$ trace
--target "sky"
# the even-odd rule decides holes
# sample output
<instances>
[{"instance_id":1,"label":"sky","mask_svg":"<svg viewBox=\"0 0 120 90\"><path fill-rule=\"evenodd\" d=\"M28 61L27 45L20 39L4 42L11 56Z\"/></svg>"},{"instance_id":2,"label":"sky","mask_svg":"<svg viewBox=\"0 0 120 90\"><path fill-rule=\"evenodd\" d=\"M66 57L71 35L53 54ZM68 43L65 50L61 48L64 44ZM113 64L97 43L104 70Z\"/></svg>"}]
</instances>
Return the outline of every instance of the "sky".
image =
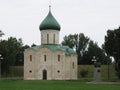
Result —
<instances>
[{"instance_id":1,"label":"sky","mask_svg":"<svg viewBox=\"0 0 120 90\"><path fill-rule=\"evenodd\" d=\"M108 29L112 30L117 29L120 25L120 0L51 0L51 4L52 8L51 8L52 13L57 20L61 26L60 37L60 44L63 39L64 36L66 35L78 33L84 33L84 35L89 37L92 41L93 40L98 43L99 47L100 46L104 43L104 38ZM32 45L33 43L39 45L41 44L40 32L39 27L40 23L41 23L48 13L49 9L50 0L0 0L0 30L2 30L5 34L2 38L2 39L6 39L11 36L14 37L18 38L22 38L24 44Z\"/></svg>"}]
</instances>

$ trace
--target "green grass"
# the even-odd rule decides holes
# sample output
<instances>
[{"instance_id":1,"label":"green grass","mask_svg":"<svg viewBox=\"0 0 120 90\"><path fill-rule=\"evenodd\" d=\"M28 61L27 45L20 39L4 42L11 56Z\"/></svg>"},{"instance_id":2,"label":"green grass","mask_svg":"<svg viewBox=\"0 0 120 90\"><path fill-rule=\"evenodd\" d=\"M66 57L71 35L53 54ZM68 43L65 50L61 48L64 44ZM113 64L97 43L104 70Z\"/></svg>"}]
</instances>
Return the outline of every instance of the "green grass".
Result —
<instances>
[{"instance_id":1,"label":"green grass","mask_svg":"<svg viewBox=\"0 0 120 90\"><path fill-rule=\"evenodd\" d=\"M75 81L43 81L35 80L33 81L29 80L31 81L21 80L1 80L0 83L0 90L120 90L120 85L118 84L89 84L85 82Z\"/></svg>"}]
</instances>

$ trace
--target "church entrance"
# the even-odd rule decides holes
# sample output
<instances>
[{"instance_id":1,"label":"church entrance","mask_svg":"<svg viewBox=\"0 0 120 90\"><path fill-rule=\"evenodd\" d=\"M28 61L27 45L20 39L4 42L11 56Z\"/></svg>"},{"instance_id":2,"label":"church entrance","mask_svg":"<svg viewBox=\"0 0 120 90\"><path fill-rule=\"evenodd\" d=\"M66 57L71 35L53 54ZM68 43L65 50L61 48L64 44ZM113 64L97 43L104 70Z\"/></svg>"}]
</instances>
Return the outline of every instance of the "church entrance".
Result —
<instances>
[{"instance_id":1,"label":"church entrance","mask_svg":"<svg viewBox=\"0 0 120 90\"><path fill-rule=\"evenodd\" d=\"M47 70L43 70L43 80L47 80Z\"/></svg>"}]
</instances>

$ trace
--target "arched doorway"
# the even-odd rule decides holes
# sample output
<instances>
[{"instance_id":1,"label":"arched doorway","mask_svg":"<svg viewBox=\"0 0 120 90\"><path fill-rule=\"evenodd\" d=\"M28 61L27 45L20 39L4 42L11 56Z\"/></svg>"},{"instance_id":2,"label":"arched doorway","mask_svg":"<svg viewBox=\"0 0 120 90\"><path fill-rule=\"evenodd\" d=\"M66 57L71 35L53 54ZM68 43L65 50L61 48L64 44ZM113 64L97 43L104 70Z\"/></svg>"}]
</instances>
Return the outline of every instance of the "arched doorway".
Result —
<instances>
[{"instance_id":1,"label":"arched doorway","mask_svg":"<svg viewBox=\"0 0 120 90\"><path fill-rule=\"evenodd\" d=\"M43 80L47 80L47 70L43 70Z\"/></svg>"}]
</instances>

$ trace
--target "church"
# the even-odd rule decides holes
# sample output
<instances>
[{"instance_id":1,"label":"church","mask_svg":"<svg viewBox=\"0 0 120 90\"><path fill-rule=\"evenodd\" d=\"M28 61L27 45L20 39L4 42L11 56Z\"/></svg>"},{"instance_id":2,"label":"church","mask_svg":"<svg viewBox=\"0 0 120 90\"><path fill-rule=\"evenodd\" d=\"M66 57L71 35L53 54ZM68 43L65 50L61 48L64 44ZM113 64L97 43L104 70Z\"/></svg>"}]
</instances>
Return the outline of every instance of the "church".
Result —
<instances>
[{"instance_id":1,"label":"church","mask_svg":"<svg viewBox=\"0 0 120 90\"><path fill-rule=\"evenodd\" d=\"M59 36L61 27L59 23L57 21L52 14L51 10L51 6L49 6L49 10L48 14L44 20L42 22L39 27L41 36L41 45L36 46L26 49L24 53L24 80L77 80L77 55L75 51L67 46L63 46L59 44Z\"/></svg>"}]
</instances>

